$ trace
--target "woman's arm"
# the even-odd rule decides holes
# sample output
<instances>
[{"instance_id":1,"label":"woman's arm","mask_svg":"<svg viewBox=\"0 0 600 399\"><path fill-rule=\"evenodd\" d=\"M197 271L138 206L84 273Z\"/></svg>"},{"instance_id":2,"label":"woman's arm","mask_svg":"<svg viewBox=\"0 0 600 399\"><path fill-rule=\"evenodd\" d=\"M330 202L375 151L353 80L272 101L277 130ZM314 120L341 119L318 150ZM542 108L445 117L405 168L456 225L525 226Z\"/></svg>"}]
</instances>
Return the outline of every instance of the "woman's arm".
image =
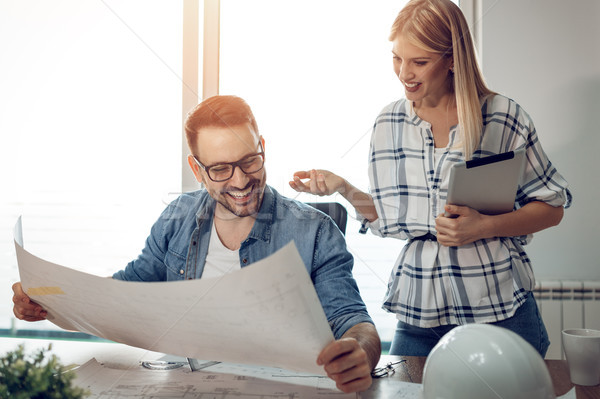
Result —
<instances>
[{"instance_id":1,"label":"woman's arm","mask_svg":"<svg viewBox=\"0 0 600 399\"><path fill-rule=\"evenodd\" d=\"M447 246L459 246L471 243L480 239L496 237L511 237L531 234L559 224L563 216L564 211L562 206L555 207L539 201L532 201L516 211L498 215L484 215L470 208L452 205L446 205L444 210L448 213L458 217L447 217L440 215L436 220L437 239L440 244Z\"/></svg>"},{"instance_id":2,"label":"woman's arm","mask_svg":"<svg viewBox=\"0 0 600 399\"><path fill-rule=\"evenodd\" d=\"M360 190L341 177L333 173L326 170L317 170L313 169L309 171L301 171L294 173L294 178L289 183L292 188L299 192L306 192L322 196L339 193L364 217L371 222L375 221L378 217L371 195ZM304 182L300 179L310 179Z\"/></svg>"}]
</instances>

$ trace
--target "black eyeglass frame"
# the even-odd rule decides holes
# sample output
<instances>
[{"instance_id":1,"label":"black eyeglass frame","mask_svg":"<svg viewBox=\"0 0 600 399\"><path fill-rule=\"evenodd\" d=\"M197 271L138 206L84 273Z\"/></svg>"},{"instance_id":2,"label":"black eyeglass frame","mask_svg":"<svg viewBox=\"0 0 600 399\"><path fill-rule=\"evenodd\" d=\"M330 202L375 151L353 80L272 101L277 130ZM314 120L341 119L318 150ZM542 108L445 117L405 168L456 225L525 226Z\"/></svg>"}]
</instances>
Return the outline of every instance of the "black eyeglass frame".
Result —
<instances>
[{"instance_id":1,"label":"black eyeglass frame","mask_svg":"<svg viewBox=\"0 0 600 399\"><path fill-rule=\"evenodd\" d=\"M264 155L264 150L260 141L258 148L261 150L256 153L249 155L235 162L224 162L211 165L207 166L203 165L196 157L195 155L191 155L199 167L201 167L206 173L210 180L214 182L223 182L228 180L232 178L235 172L235 168L238 167L246 174L250 174L260 172L264 167L265 158ZM227 165L231 166L231 173L229 177L225 179L215 179L211 176L210 172L210 168ZM256 156L260 156L262 160L262 164L260 168L256 170L251 172L247 172L242 165L247 159Z\"/></svg>"}]
</instances>

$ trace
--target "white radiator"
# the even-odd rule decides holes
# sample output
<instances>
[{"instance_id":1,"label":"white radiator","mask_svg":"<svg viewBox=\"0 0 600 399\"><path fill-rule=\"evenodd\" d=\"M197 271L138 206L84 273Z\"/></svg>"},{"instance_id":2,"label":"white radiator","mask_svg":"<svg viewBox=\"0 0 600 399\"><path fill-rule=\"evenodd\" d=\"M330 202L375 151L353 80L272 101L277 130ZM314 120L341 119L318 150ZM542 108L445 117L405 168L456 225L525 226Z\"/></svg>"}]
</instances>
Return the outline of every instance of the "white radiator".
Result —
<instances>
[{"instance_id":1,"label":"white radiator","mask_svg":"<svg viewBox=\"0 0 600 399\"><path fill-rule=\"evenodd\" d=\"M569 328L586 328L600 330L600 281L538 281L535 286L534 294L549 336L551 344L546 355L546 359L564 359L564 354L562 349L561 330Z\"/></svg>"}]
</instances>

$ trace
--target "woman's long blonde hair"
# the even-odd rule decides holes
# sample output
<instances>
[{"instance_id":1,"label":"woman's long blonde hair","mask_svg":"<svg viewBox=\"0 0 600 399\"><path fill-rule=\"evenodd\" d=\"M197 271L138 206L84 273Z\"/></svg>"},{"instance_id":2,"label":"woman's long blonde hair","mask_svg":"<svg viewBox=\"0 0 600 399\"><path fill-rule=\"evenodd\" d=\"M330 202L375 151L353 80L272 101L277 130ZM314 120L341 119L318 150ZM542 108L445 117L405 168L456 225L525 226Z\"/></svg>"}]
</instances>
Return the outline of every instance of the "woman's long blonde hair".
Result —
<instances>
[{"instance_id":1,"label":"woman's long blonde hair","mask_svg":"<svg viewBox=\"0 0 600 399\"><path fill-rule=\"evenodd\" d=\"M453 57L453 78L451 84L455 94L463 151L465 158L470 159L474 151L479 147L483 125L480 99L495 93L487 87L478 64L471 34L464 16L459 7L449 0L410 0L400 12L393 23L389 40L393 41L400 35L417 47L429 52L440 54L445 57Z\"/></svg>"}]
</instances>

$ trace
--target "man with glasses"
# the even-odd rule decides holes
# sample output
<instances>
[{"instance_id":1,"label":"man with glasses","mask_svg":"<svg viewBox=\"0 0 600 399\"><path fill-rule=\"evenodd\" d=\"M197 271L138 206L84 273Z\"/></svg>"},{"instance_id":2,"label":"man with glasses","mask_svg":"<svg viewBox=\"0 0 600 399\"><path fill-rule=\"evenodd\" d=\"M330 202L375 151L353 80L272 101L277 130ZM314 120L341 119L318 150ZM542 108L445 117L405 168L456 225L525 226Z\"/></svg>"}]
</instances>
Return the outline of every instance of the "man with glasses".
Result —
<instances>
[{"instance_id":1,"label":"man with glasses","mask_svg":"<svg viewBox=\"0 0 600 399\"><path fill-rule=\"evenodd\" d=\"M293 240L307 268L336 340L324 348L316 360L336 383L337 387L344 392L364 391L372 384L371 372L379 360L381 348L377 332L362 300L352 274L353 258L346 248L344 237L331 219L309 206L282 196L266 183L264 140L259 134L257 124L250 108L242 98L231 96L215 96L203 101L189 114L185 127L188 144L192 154L187 159L197 180L204 185L205 189L182 195L167 207L153 227L140 256L114 275L115 279L131 281L172 281L205 277L217 277L249 265L270 255ZM16 318L31 321L42 320L46 313L23 293L20 282L13 285Z\"/></svg>"}]
</instances>

